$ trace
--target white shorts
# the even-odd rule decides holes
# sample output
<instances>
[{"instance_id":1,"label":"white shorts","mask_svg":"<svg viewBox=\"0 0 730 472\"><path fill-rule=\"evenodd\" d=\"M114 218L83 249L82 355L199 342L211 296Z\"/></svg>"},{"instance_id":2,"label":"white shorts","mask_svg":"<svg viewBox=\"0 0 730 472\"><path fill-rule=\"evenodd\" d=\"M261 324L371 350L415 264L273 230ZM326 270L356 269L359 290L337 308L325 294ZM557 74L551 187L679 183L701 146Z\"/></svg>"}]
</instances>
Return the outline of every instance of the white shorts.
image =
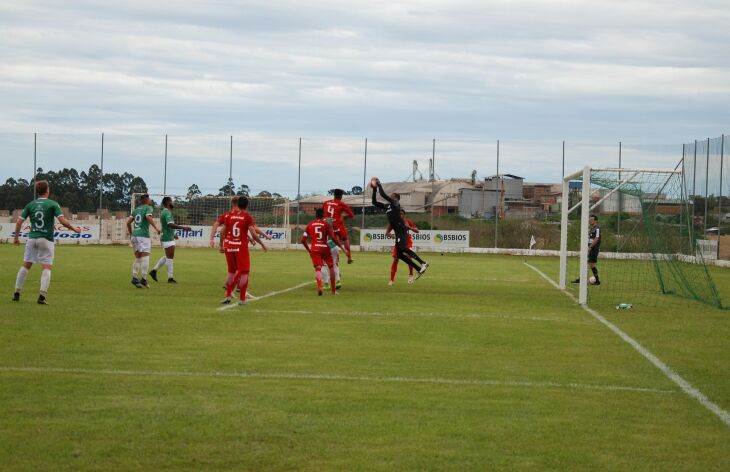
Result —
<instances>
[{"instance_id":1,"label":"white shorts","mask_svg":"<svg viewBox=\"0 0 730 472\"><path fill-rule=\"evenodd\" d=\"M131 239L132 245L135 252L146 253L151 253L151 239L147 237L134 237L134 235Z\"/></svg>"},{"instance_id":2,"label":"white shorts","mask_svg":"<svg viewBox=\"0 0 730 472\"><path fill-rule=\"evenodd\" d=\"M24 257L24 262L37 263L48 265L52 265L53 263L55 251L55 243L44 238L36 238L27 240Z\"/></svg>"},{"instance_id":3,"label":"white shorts","mask_svg":"<svg viewBox=\"0 0 730 472\"><path fill-rule=\"evenodd\" d=\"M167 249L165 248L173 247L177 244L176 243L173 239L173 241L165 241L161 242L161 244L162 248Z\"/></svg>"}]
</instances>

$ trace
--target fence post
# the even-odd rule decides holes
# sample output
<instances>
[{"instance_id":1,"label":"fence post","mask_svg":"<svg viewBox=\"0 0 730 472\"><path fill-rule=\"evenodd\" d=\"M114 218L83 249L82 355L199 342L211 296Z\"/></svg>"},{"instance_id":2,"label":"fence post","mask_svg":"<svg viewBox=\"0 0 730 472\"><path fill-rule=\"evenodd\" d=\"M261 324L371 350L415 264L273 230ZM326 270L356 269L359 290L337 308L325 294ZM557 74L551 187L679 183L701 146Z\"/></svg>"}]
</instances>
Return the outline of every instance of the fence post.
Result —
<instances>
[{"instance_id":1,"label":"fence post","mask_svg":"<svg viewBox=\"0 0 730 472\"><path fill-rule=\"evenodd\" d=\"M501 203L499 188L499 170L500 148L500 141L498 138L497 142L496 155L496 174L495 193L496 200L494 220L495 224L495 240L494 247L497 248L498 246L498 224L500 215Z\"/></svg>"},{"instance_id":2,"label":"fence post","mask_svg":"<svg viewBox=\"0 0 730 472\"><path fill-rule=\"evenodd\" d=\"M34 138L33 161L33 171L31 183L33 187L33 191L34 199L37 198L35 187L35 182L37 175L37 133L34 133Z\"/></svg>"},{"instance_id":3,"label":"fence post","mask_svg":"<svg viewBox=\"0 0 730 472\"><path fill-rule=\"evenodd\" d=\"M300 136L299 140L298 155L298 171L297 194L296 198L297 202L297 208L296 221L297 237L298 237L300 220L300 216L301 190L301 168L302 146L302 139Z\"/></svg>"},{"instance_id":4,"label":"fence post","mask_svg":"<svg viewBox=\"0 0 730 472\"><path fill-rule=\"evenodd\" d=\"M696 180L697 174L696 170L697 160L697 146L698 142L695 138L694 143L694 147L693 170L693 174L692 197L692 222L691 227L694 236L695 228L694 230L695 212L695 207L696 187ZM693 237L693 240L697 239Z\"/></svg>"},{"instance_id":5,"label":"fence post","mask_svg":"<svg viewBox=\"0 0 730 472\"><path fill-rule=\"evenodd\" d=\"M718 234L717 255L717 259L720 260L721 229L722 219L722 207L723 189L722 187L723 183L724 161L724 145L725 137L722 133L721 139L720 162L719 192L718 207Z\"/></svg>"},{"instance_id":6,"label":"fence post","mask_svg":"<svg viewBox=\"0 0 730 472\"><path fill-rule=\"evenodd\" d=\"M706 165L705 196L704 205L703 228L704 226L703 235L703 239L707 238L706 237L708 214L708 198L709 176L709 165L710 143L710 139L708 136L706 147Z\"/></svg>"},{"instance_id":7,"label":"fence post","mask_svg":"<svg viewBox=\"0 0 730 472\"><path fill-rule=\"evenodd\" d=\"M434 138L432 141L432 155L431 168L432 172L431 183L431 210L430 227L432 231L434 228L434 206L436 197L435 192L435 182L436 178L435 165L435 144L436 140Z\"/></svg>"},{"instance_id":8,"label":"fence post","mask_svg":"<svg viewBox=\"0 0 730 472\"><path fill-rule=\"evenodd\" d=\"M167 167L168 149L168 136L166 133L165 137L164 158L164 162L163 183L163 194L167 194L166 193Z\"/></svg>"},{"instance_id":9,"label":"fence post","mask_svg":"<svg viewBox=\"0 0 730 472\"><path fill-rule=\"evenodd\" d=\"M229 177L228 181L232 183L232 173L233 151L233 137L231 134L230 138L229 151ZM230 190L229 197L233 193L234 189L230 189L230 186L229 189Z\"/></svg>"},{"instance_id":10,"label":"fence post","mask_svg":"<svg viewBox=\"0 0 730 472\"><path fill-rule=\"evenodd\" d=\"M104 134L102 132L101 137L100 169L99 197L99 207L98 211L99 225L99 244L102 240L103 230L103 191L104 185L103 181L104 175Z\"/></svg>"},{"instance_id":11,"label":"fence post","mask_svg":"<svg viewBox=\"0 0 730 472\"><path fill-rule=\"evenodd\" d=\"M623 195L621 191L617 191L617 196L618 209L617 216L617 235L620 236L620 227L622 207L623 199ZM620 170L622 167L622 142L619 142L618 167ZM619 170L619 182L621 182L621 173ZM616 252L618 252L618 245L616 245Z\"/></svg>"},{"instance_id":12,"label":"fence post","mask_svg":"<svg viewBox=\"0 0 730 472\"><path fill-rule=\"evenodd\" d=\"M363 180L362 195L363 195L362 200L363 204L362 208L361 223L361 232L365 227L365 219L366 197L366 191L367 187L366 183L367 167L367 161L368 141L367 136L365 139L364 156Z\"/></svg>"}]
</instances>

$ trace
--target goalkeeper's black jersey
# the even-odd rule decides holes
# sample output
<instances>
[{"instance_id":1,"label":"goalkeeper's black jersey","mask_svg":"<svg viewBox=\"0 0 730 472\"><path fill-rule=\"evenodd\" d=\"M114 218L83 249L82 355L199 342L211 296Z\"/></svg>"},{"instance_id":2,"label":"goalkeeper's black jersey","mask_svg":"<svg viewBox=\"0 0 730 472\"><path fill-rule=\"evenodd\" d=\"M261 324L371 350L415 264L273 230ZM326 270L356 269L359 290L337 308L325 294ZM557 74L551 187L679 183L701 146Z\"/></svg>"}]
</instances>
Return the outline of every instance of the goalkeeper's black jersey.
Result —
<instances>
[{"instance_id":1,"label":"goalkeeper's black jersey","mask_svg":"<svg viewBox=\"0 0 730 472\"><path fill-rule=\"evenodd\" d=\"M589 229L589 246L593 244L593 242L597 240L597 241L594 247L599 250L601 242L601 238L600 229L598 225L597 225L592 228Z\"/></svg>"}]
</instances>

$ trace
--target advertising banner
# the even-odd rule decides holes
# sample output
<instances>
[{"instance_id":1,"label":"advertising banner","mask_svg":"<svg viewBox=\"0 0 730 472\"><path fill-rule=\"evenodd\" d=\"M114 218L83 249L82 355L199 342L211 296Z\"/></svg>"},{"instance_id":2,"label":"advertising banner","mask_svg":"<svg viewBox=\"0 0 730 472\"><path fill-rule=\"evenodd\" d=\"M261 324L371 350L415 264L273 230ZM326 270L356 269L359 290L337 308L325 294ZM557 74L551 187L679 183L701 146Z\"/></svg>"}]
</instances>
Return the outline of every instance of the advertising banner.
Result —
<instances>
[{"instance_id":1,"label":"advertising banner","mask_svg":"<svg viewBox=\"0 0 730 472\"><path fill-rule=\"evenodd\" d=\"M67 244L79 244L98 243L100 234L100 228L98 224L78 224L81 229L81 234L76 234L60 224L54 227L54 238L56 243ZM13 241L15 234L15 223L0 223L0 240L9 243ZM30 224L26 222L21 226L20 235L20 239L23 244L26 241L31 228Z\"/></svg>"},{"instance_id":2,"label":"advertising banner","mask_svg":"<svg viewBox=\"0 0 730 472\"><path fill-rule=\"evenodd\" d=\"M428 250L438 250L460 248L469 248L469 231L427 230L422 230L418 233L411 233L413 244L416 248L422 248ZM365 229L360 232L360 245L365 248L390 248L394 246L395 240L387 237L385 229Z\"/></svg>"},{"instance_id":3,"label":"advertising banner","mask_svg":"<svg viewBox=\"0 0 730 472\"><path fill-rule=\"evenodd\" d=\"M212 228L211 226L191 226L191 231L175 230L175 233L178 237L176 243L181 246L207 246ZM288 245L290 238L290 230L283 228L276 228L260 227L259 229L272 238L271 240L265 240L261 238L268 245L275 246ZM218 238L220 231L216 235L215 242L218 243ZM154 239L159 241L159 238Z\"/></svg>"}]
</instances>

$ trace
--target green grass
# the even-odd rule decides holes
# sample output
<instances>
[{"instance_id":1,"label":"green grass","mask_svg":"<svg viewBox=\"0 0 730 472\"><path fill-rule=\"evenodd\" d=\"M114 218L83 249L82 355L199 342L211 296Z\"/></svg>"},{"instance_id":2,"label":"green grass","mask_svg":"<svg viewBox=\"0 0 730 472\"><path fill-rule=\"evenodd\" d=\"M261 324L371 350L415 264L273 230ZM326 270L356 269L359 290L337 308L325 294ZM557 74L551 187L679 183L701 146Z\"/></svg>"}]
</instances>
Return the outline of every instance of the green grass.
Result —
<instances>
[{"instance_id":1,"label":"green grass","mask_svg":"<svg viewBox=\"0 0 730 472\"><path fill-rule=\"evenodd\" d=\"M212 250L179 249L176 260L177 287L157 283L148 291L129 285L132 251L118 247L58 247L48 307L34 304L39 273L34 267L19 305L9 300L23 248L0 245L0 284L8 292L0 304L0 461L3 470L222 470L474 470L497 469L724 470L730 460L730 429L672 383L630 347L523 264L523 258L468 255L428 255L434 267L413 286L406 285L403 266L395 287L386 287L391 256L384 254L356 254L356 264L343 267L345 286L339 297L317 297L312 285L222 312L217 310L224 270L222 256ZM692 310L680 305L627 312L601 311L723 408L730 409L729 313L694 304ZM254 253L250 292L258 296L314 279L307 256L301 252ZM532 258L530 262L554 273L556 260ZM716 273L719 287L730 287L730 271Z\"/></svg>"}]
</instances>

